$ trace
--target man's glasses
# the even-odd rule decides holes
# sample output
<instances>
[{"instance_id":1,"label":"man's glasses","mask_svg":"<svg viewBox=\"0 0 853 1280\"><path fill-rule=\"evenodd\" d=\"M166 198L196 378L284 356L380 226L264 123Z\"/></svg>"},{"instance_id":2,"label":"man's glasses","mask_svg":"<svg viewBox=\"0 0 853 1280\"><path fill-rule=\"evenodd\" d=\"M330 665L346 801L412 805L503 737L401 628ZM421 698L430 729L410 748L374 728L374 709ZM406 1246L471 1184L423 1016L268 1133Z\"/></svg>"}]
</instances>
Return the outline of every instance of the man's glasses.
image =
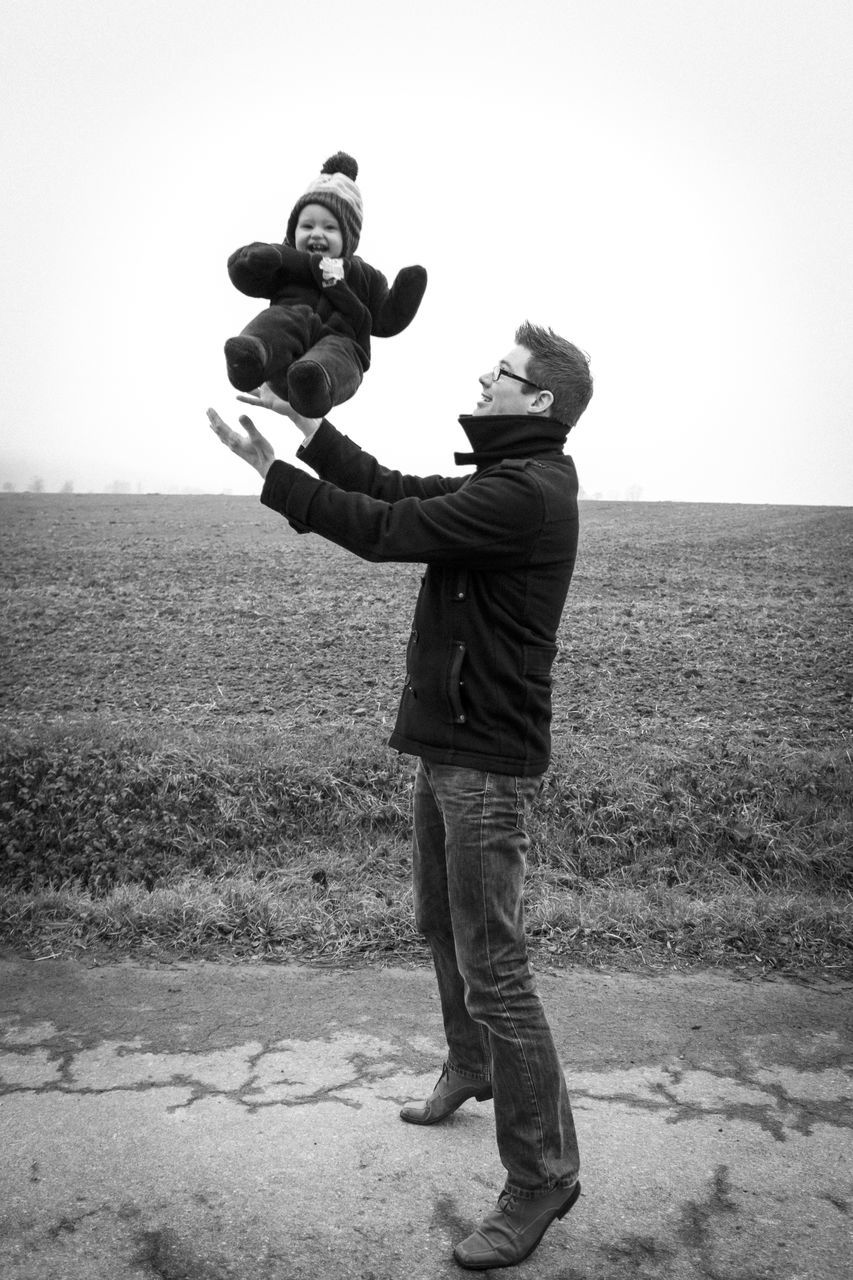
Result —
<instances>
[{"instance_id":1,"label":"man's glasses","mask_svg":"<svg viewBox=\"0 0 853 1280\"><path fill-rule=\"evenodd\" d=\"M497 381L502 377L509 378L534 388L539 391L546 389L528 379L515 374L499 365L496 365L492 371L493 382Z\"/></svg>"}]
</instances>

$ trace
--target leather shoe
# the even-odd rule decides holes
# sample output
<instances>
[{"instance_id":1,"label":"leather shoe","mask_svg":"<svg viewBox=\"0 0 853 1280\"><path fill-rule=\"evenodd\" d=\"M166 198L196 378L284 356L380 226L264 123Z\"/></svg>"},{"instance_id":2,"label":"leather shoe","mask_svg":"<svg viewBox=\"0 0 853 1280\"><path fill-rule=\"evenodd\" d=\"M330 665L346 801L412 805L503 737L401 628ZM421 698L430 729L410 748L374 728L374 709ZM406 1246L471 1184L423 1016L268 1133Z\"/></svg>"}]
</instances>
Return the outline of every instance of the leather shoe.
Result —
<instances>
[{"instance_id":1,"label":"leather shoe","mask_svg":"<svg viewBox=\"0 0 853 1280\"><path fill-rule=\"evenodd\" d=\"M459 1075L445 1064L431 1096L422 1104L406 1104L400 1111L400 1118L409 1123L426 1125L438 1123L457 1110L467 1100L472 1098L482 1101L492 1098L493 1094L491 1085L475 1083Z\"/></svg>"},{"instance_id":2,"label":"leather shoe","mask_svg":"<svg viewBox=\"0 0 853 1280\"><path fill-rule=\"evenodd\" d=\"M574 1205L580 1193L580 1183L576 1182L571 1188L557 1188L546 1196L533 1199L519 1199L506 1189L499 1198L496 1210L486 1217L475 1232L455 1247L454 1258L465 1269L483 1270L516 1265L531 1254L555 1219L562 1219Z\"/></svg>"}]
</instances>

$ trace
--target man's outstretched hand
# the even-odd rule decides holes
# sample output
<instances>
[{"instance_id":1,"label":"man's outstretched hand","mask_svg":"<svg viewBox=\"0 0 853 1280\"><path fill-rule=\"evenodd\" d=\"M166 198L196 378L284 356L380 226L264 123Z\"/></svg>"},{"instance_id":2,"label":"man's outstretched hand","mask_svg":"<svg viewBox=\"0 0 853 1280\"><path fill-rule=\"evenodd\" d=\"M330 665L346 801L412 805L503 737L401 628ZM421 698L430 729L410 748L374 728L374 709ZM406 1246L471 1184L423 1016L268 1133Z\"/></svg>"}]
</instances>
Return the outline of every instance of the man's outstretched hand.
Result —
<instances>
[{"instance_id":1,"label":"man's outstretched hand","mask_svg":"<svg viewBox=\"0 0 853 1280\"><path fill-rule=\"evenodd\" d=\"M239 457L248 463L265 479L270 467L275 459L274 451L270 443L261 434L248 416L241 415L239 421L247 435L243 435L229 427L214 409L208 408L207 414L211 428L221 441Z\"/></svg>"},{"instance_id":2,"label":"man's outstretched hand","mask_svg":"<svg viewBox=\"0 0 853 1280\"><path fill-rule=\"evenodd\" d=\"M238 400L256 407L266 408L291 419L302 433L306 442L312 437L321 424L322 419L308 418L297 413L288 402L275 394L265 382L252 393L237 395Z\"/></svg>"}]
</instances>

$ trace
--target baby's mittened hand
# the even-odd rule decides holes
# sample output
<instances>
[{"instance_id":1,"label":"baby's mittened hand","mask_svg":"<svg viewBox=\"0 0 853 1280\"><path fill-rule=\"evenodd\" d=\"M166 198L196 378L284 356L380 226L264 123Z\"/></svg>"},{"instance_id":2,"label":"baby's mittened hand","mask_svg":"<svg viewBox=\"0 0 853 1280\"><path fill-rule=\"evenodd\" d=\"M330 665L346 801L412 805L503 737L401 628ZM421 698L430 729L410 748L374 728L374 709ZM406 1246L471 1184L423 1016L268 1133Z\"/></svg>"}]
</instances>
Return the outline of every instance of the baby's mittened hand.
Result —
<instances>
[{"instance_id":1,"label":"baby's mittened hand","mask_svg":"<svg viewBox=\"0 0 853 1280\"><path fill-rule=\"evenodd\" d=\"M322 257L319 264L322 274L323 288L334 286L339 281L343 281L345 277L344 262L341 258Z\"/></svg>"},{"instance_id":2,"label":"baby's mittened hand","mask_svg":"<svg viewBox=\"0 0 853 1280\"><path fill-rule=\"evenodd\" d=\"M405 266L399 271L395 280L395 286L401 295L417 297L418 304L426 289L427 275L425 268L419 265Z\"/></svg>"},{"instance_id":3,"label":"baby's mittened hand","mask_svg":"<svg viewBox=\"0 0 853 1280\"><path fill-rule=\"evenodd\" d=\"M419 264L403 267L397 274L392 289L393 304L398 319L409 323L417 312L425 292L427 283L427 271Z\"/></svg>"},{"instance_id":4,"label":"baby's mittened hand","mask_svg":"<svg viewBox=\"0 0 853 1280\"><path fill-rule=\"evenodd\" d=\"M282 256L280 251L274 244L256 245L248 250L245 257L246 266L254 270L274 270L282 265Z\"/></svg>"}]
</instances>

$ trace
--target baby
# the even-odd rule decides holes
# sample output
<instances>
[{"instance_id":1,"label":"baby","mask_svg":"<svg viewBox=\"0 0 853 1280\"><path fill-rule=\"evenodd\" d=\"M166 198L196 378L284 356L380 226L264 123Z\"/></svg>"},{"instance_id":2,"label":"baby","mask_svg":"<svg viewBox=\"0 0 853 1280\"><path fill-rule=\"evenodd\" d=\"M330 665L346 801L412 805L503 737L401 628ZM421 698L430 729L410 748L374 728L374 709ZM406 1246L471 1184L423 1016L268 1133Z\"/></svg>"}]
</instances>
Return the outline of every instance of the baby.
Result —
<instances>
[{"instance_id":1,"label":"baby","mask_svg":"<svg viewBox=\"0 0 853 1280\"><path fill-rule=\"evenodd\" d=\"M341 151L330 158L291 211L283 244L253 243L235 251L228 260L228 274L237 289L251 297L270 299L270 305L224 346L230 384L245 394L264 383L306 417L322 417L355 394L370 363L370 336L389 337L401 332L415 316L426 288L427 273L421 265L402 268L391 287L379 271L355 255L362 226L362 198L355 180L359 169L353 158Z\"/></svg>"}]
</instances>

